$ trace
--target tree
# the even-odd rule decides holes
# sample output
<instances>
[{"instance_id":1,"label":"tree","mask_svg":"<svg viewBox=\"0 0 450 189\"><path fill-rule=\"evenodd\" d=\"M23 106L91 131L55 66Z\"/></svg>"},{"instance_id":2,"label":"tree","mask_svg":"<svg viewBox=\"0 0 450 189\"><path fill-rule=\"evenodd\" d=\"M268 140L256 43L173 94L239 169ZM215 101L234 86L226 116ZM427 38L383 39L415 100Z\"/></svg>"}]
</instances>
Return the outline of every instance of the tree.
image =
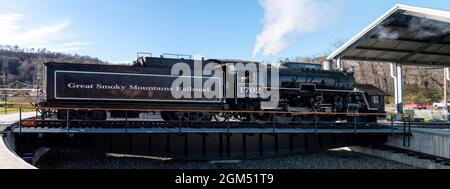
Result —
<instances>
[{"instance_id":1,"label":"tree","mask_svg":"<svg viewBox=\"0 0 450 189\"><path fill-rule=\"evenodd\" d=\"M92 58L88 56L79 56L81 55L73 56L69 54L50 52L45 49L38 49L32 48L28 50L23 49L17 46L12 47L8 45L2 45L0 48L0 70L8 75L7 79L9 84L18 81L22 83L29 84L36 84L37 81L42 81L42 73L40 76L41 78L37 78L38 74L42 71L44 62L52 61L70 63L95 64L105 64L106 62L102 61L97 58Z\"/></svg>"}]
</instances>

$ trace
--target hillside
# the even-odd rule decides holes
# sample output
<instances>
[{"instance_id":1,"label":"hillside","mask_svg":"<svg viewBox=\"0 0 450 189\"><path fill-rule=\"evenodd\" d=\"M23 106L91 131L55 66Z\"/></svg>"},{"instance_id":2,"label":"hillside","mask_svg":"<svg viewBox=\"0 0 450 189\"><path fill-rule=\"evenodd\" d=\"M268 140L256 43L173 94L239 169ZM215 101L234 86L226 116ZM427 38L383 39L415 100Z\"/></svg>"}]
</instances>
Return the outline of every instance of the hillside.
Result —
<instances>
[{"instance_id":1,"label":"hillside","mask_svg":"<svg viewBox=\"0 0 450 189\"><path fill-rule=\"evenodd\" d=\"M409 66L403 66L403 78L404 84L403 91L406 103L419 102L430 104L434 102L438 102L443 100L444 92L444 69L436 69L423 67ZM358 82L372 84L384 90L394 96L394 82L390 75L390 64L384 63L356 62L356 71L355 76ZM392 103L393 98L391 96L388 103Z\"/></svg>"},{"instance_id":2,"label":"hillside","mask_svg":"<svg viewBox=\"0 0 450 189\"><path fill-rule=\"evenodd\" d=\"M51 61L60 62L72 63L93 64L105 64L106 62L93 57L68 54L48 51L45 49L27 49L21 48L17 46L4 46L0 45L0 75L7 74L7 83L10 83L18 81L31 85L35 85L38 75L38 73L42 73L43 63ZM0 81L0 85L2 85L4 81Z\"/></svg>"}]
</instances>

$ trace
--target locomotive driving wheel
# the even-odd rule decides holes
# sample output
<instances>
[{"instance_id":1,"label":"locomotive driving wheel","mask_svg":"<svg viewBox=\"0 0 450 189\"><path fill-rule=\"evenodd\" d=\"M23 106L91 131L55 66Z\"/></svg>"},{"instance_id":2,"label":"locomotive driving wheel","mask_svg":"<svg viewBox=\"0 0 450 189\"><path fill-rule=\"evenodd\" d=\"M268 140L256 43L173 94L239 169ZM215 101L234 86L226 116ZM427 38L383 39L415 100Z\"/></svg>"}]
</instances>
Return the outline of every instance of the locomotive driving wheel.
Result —
<instances>
[{"instance_id":1,"label":"locomotive driving wheel","mask_svg":"<svg viewBox=\"0 0 450 189\"><path fill-rule=\"evenodd\" d=\"M75 109L79 107L77 106L67 106L66 109L58 109L57 112L57 118L61 120L61 119L66 120L67 118L68 120L67 115L69 115L69 119L79 119L79 111Z\"/></svg>"},{"instance_id":2,"label":"locomotive driving wheel","mask_svg":"<svg viewBox=\"0 0 450 189\"><path fill-rule=\"evenodd\" d=\"M173 112L160 112L161 118L165 121L174 121L175 119L175 113Z\"/></svg>"},{"instance_id":3,"label":"locomotive driving wheel","mask_svg":"<svg viewBox=\"0 0 450 189\"><path fill-rule=\"evenodd\" d=\"M85 111L85 120L105 120L107 119L107 115L106 111L98 110L87 110L89 111ZM97 106L92 106L88 108L97 109L101 108Z\"/></svg>"},{"instance_id":4,"label":"locomotive driving wheel","mask_svg":"<svg viewBox=\"0 0 450 189\"><path fill-rule=\"evenodd\" d=\"M255 123L262 124L271 121L273 117L273 115L269 114L263 110L262 111L260 102L254 102L250 107L251 114L250 112L249 116L250 114L250 121L257 122Z\"/></svg>"},{"instance_id":5,"label":"locomotive driving wheel","mask_svg":"<svg viewBox=\"0 0 450 189\"><path fill-rule=\"evenodd\" d=\"M176 112L174 115L175 121L183 121L198 122L202 122L211 121L212 117L212 115L211 113L199 112Z\"/></svg>"}]
</instances>

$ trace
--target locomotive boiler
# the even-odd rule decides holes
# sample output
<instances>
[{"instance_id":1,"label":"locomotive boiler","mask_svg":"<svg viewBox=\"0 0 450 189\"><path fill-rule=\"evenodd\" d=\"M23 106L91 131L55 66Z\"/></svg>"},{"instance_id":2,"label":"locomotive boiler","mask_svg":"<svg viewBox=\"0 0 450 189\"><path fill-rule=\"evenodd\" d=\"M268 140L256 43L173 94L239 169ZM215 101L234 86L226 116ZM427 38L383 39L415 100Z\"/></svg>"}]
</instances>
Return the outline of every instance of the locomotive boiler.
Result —
<instances>
[{"instance_id":1,"label":"locomotive boiler","mask_svg":"<svg viewBox=\"0 0 450 189\"><path fill-rule=\"evenodd\" d=\"M225 119L234 119L239 121L266 122L276 119L292 122L318 120L330 122L341 121L353 121L376 122L377 116L368 114L356 117L357 113L382 113L377 109L371 108L366 91L355 90L355 79L352 73L322 70L320 65L287 62L276 65L264 65L260 63L248 61L215 59L203 60L195 60L179 58L162 57L141 57L131 65L108 65L72 64L49 62L45 64L45 89L46 99L39 104L40 107L54 107L57 119L95 120L105 120L115 117L139 117L141 110L157 110L165 121L209 121ZM237 64L245 66L250 65L261 66L269 70L267 81L262 86L261 82L255 84L251 77L259 78L263 70L246 70L236 69ZM267 107L263 105L269 99L260 95L262 90L278 90L278 104L273 107ZM213 83L210 87L199 89L194 86L174 85L180 79L186 81L198 81L202 84ZM220 74L197 76L198 70L202 70L210 64L221 70ZM205 95L195 96L196 90L215 91L219 94L206 99ZM174 73L173 67L181 63L186 66L188 70ZM274 79L270 73L275 68L278 73L278 83L273 84ZM174 91L184 92L185 96L179 97L174 97ZM63 108L84 109L70 111ZM242 92L244 96L235 95ZM120 109L132 110L126 112Z\"/></svg>"}]
</instances>

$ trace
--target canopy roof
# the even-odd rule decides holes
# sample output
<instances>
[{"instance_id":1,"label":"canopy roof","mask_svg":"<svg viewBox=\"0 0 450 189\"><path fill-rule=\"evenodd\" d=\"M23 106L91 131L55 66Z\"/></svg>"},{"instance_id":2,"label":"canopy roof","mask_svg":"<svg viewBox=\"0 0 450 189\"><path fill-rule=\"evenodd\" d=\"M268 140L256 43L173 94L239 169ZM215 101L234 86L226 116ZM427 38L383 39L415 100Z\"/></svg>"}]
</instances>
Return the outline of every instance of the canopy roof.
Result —
<instances>
[{"instance_id":1,"label":"canopy roof","mask_svg":"<svg viewBox=\"0 0 450 189\"><path fill-rule=\"evenodd\" d=\"M377 20L330 55L327 59L338 59L370 61L391 62L412 65L439 66L450 66L450 11L402 5L398 4Z\"/></svg>"},{"instance_id":2,"label":"canopy roof","mask_svg":"<svg viewBox=\"0 0 450 189\"><path fill-rule=\"evenodd\" d=\"M381 89L378 88L373 85L369 84L356 84L355 88L356 87L359 91L360 90L367 92L369 96L390 96L390 94L386 92Z\"/></svg>"}]
</instances>

